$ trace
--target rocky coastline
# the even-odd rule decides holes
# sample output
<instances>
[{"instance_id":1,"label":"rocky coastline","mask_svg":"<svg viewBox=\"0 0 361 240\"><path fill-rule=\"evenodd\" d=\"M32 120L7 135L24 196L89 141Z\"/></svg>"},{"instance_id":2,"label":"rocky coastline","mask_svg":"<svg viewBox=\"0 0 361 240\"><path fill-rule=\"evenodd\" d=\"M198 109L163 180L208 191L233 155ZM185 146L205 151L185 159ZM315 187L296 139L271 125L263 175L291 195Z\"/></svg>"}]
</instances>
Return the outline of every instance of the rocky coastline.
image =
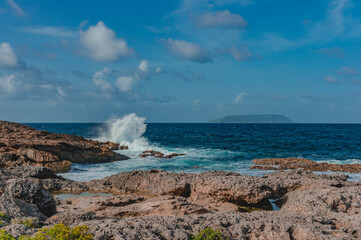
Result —
<instances>
[{"instance_id":1,"label":"rocky coastline","mask_svg":"<svg viewBox=\"0 0 361 240\"><path fill-rule=\"evenodd\" d=\"M22 234L33 235L42 227L62 223L70 226L87 225L94 239L188 239L199 231L208 227L218 230L230 239L355 239L361 237L361 182L347 182L347 176L341 174L321 175L302 169L274 172L261 177L256 177L227 172L177 173L158 170L124 172L101 179L87 182L77 182L65 179L44 167L23 166L0 170L0 212L6 215L0 227L16 237ZM56 194L72 193L78 194L82 192L93 193L88 196L75 196L55 201ZM30 219L34 222L34 227L13 223L10 219Z\"/></svg>"},{"instance_id":2,"label":"rocky coastline","mask_svg":"<svg viewBox=\"0 0 361 240\"><path fill-rule=\"evenodd\" d=\"M0 167L5 168L21 166L31 166L46 167L58 173L70 171L71 163L102 163L130 159L126 156L115 152L112 150L124 149L125 147L115 143L107 142L100 142L87 139L80 136L52 133L45 131L40 131L22 124L4 121L0 121Z\"/></svg>"},{"instance_id":3,"label":"rocky coastline","mask_svg":"<svg viewBox=\"0 0 361 240\"><path fill-rule=\"evenodd\" d=\"M126 156L116 153L112 150L126 148L110 142L104 143L85 139L81 137L40 131L17 123L0 122L0 229L16 238L22 235L34 236L43 227L50 227L60 223L71 227L86 225L95 240L142 239L190 239L199 232L208 228L216 229L226 239L287 239L291 240L316 239L361 239L361 182L350 182L347 175L338 173L330 174L316 174L311 171L330 171L359 172L359 165L342 167L318 163L305 159L294 158L280 159L254 159L255 169L278 170L260 177L241 175L237 173L218 171L198 173L179 173L157 170L122 172L102 179L85 182L79 182L66 179L56 174L68 170L72 162L81 163L106 162L128 159ZM150 156L163 158L168 156L152 151L146 151L144 157Z\"/></svg>"}]
</instances>

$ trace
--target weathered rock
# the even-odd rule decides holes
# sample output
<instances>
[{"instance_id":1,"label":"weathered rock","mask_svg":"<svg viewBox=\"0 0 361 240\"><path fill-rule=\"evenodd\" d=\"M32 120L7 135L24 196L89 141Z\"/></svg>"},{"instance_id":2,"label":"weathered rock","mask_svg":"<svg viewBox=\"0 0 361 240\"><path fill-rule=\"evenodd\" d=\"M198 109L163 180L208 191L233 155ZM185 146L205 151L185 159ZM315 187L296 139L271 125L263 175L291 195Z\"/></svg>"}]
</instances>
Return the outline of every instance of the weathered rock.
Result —
<instances>
[{"instance_id":1,"label":"weathered rock","mask_svg":"<svg viewBox=\"0 0 361 240\"><path fill-rule=\"evenodd\" d=\"M160 152L151 150L147 150L143 152L140 156L140 157L144 158L148 157L161 158L171 158L179 156L183 156L186 154L174 153L173 153L166 155Z\"/></svg>"},{"instance_id":2,"label":"weathered rock","mask_svg":"<svg viewBox=\"0 0 361 240\"><path fill-rule=\"evenodd\" d=\"M209 203L222 202L231 202L241 204L255 204L259 203L275 194L283 193L297 189L305 189L318 186L342 186L350 184L346 180L348 176L340 175L318 175L304 170L300 170L284 172L277 172L266 175L263 177L256 177L226 172L208 172L196 174L188 173L180 173L168 172L160 170L150 170L148 171L136 171L120 173L100 180L96 180L88 182L89 189L95 191L111 191L121 193L139 193L151 195L168 195L189 197L196 201L201 201Z\"/></svg>"},{"instance_id":3,"label":"weathered rock","mask_svg":"<svg viewBox=\"0 0 361 240\"><path fill-rule=\"evenodd\" d=\"M82 196L59 200L57 206L57 213L46 220L45 224L51 225L62 222L69 225L87 225L96 239L189 239L190 234L195 234L208 227L218 230L231 239L276 239L296 240L311 239L354 239L361 238L361 183L347 182L347 175L337 174L329 175L323 174L319 175L303 169L274 172L261 177L245 176L235 173L224 172L186 173L178 173L155 170L120 173L103 179L82 183L71 181L57 176L47 169L30 167L21 167L12 169L0 169L0 185L6 188L0 200L0 210L12 217L34 217L40 221L44 221L46 217L40 212L37 206L23 201L10 194L17 185L20 192L33 193L26 186L37 189L41 186L62 191L73 191L110 192L116 195ZM271 211L269 199L278 199L277 204L279 211ZM17 234L26 228L10 225L8 230ZM249 209L250 211L240 212Z\"/></svg>"},{"instance_id":4,"label":"weathered rock","mask_svg":"<svg viewBox=\"0 0 361 240\"><path fill-rule=\"evenodd\" d=\"M56 172L65 172L69 170L72 162L79 163L98 163L109 162L128 159L129 158L112 150L124 148L118 144L109 142L105 143L89 140L79 136L62 134L50 133L46 131L39 131L27 126L21 124L3 121L0 121L0 167L7 168L21 166L44 166Z\"/></svg>"},{"instance_id":5,"label":"weathered rock","mask_svg":"<svg viewBox=\"0 0 361 240\"><path fill-rule=\"evenodd\" d=\"M13 198L20 199L28 203L35 204L44 215L49 216L53 215L56 211L56 202L53 196L41 186L30 181L26 179L15 179L7 181L7 186L4 193L5 196L10 196Z\"/></svg>"},{"instance_id":6,"label":"weathered rock","mask_svg":"<svg viewBox=\"0 0 361 240\"><path fill-rule=\"evenodd\" d=\"M322 171L320 172L328 171L341 172L356 173L361 173L361 164L334 164L322 162L317 162L306 159L300 158L268 158L264 159L253 159L253 163L257 165L251 167L251 169L270 170L279 170L296 169L301 168L306 169L312 171Z\"/></svg>"},{"instance_id":7,"label":"weathered rock","mask_svg":"<svg viewBox=\"0 0 361 240\"><path fill-rule=\"evenodd\" d=\"M7 231L10 234L15 237L20 237L21 235L25 236L23 235L30 236L32 235L37 231L33 228L29 227L22 224L13 224L5 226L2 228Z\"/></svg>"},{"instance_id":8,"label":"weathered rock","mask_svg":"<svg viewBox=\"0 0 361 240\"><path fill-rule=\"evenodd\" d=\"M19 199L13 198L12 198L8 196L4 197L0 197L0 212L4 213L11 218L33 217L40 220L38 221L44 221L46 220L46 216L40 212L38 208L35 204L31 204Z\"/></svg>"}]
</instances>

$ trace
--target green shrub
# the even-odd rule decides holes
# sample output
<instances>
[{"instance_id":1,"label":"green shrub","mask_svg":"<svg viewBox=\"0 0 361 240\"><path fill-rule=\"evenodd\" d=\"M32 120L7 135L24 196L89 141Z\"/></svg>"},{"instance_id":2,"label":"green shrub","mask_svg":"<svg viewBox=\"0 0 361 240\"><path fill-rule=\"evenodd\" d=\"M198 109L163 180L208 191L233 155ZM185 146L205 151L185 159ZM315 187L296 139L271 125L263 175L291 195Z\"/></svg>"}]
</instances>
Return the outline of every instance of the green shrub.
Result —
<instances>
[{"instance_id":1,"label":"green shrub","mask_svg":"<svg viewBox=\"0 0 361 240\"><path fill-rule=\"evenodd\" d=\"M230 238L224 235L217 230L213 230L213 229L209 227L201 231L196 235L191 237L192 240L230 240Z\"/></svg>"},{"instance_id":2,"label":"green shrub","mask_svg":"<svg viewBox=\"0 0 361 240\"><path fill-rule=\"evenodd\" d=\"M9 218L8 215L4 214L6 213L0 212L0 218L4 220Z\"/></svg>"},{"instance_id":3,"label":"green shrub","mask_svg":"<svg viewBox=\"0 0 361 240\"><path fill-rule=\"evenodd\" d=\"M11 220L11 223L14 224L21 224L29 227L34 228L35 226L33 219L31 218L21 219L15 218Z\"/></svg>"},{"instance_id":4,"label":"green shrub","mask_svg":"<svg viewBox=\"0 0 361 240\"><path fill-rule=\"evenodd\" d=\"M3 240L16 240L12 235L7 233L5 230L1 229L0 230L0 239Z\"/></svg>"},{"instance_id":5,"label":"green shrub","mask_svg":"<svg viewBox=\"0 0 361 240\"><path fill-rule=\"evenodd\" d=\"M4 226L9 225L5 222L0 220L0 227L1 225Z\"/></svg>"},{"instance_id":6,"label":"green shrub","mask_svg":"<svg viewBox=\"0 0 361 240\"><path fill-rule=\"evenodd\" d=\"M93 240L92 233L91 235L88 231L88 227L85 225L81 226L77 226L71 229L71 228L67 226L62 223L58 224L57 224L50 228L44 228L39 231L34 237L24 236L23 236L17 239L20 240Z\"/></svg>"}]
</instances>

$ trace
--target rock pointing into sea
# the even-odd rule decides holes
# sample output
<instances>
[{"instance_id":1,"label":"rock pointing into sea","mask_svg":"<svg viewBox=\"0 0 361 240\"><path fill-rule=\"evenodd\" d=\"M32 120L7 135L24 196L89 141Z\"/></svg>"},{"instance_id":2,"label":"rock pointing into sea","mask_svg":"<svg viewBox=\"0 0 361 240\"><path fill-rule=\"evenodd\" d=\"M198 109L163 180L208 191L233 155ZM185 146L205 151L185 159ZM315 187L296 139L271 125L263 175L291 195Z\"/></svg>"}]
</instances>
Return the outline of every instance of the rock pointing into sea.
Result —
<instances>
[{"instance_id":1,"label":"rock pointing into sea","mask_svg":"<svg viewBox=\"0 0 361 240\"><path fill-rule=\"evenodd\" d=\"M122 148L119 144L107 142L105 143L89 140L79 136L62 134L51 133L47 131L40 131L22 124L4 121L0 121L0 167L5 168L20 166L41 166L46 167L56 172L65 172L69 170L72 163L101 163L129 159L124 155L119 154L113 151Z\"/></svg>"}]
</instances>

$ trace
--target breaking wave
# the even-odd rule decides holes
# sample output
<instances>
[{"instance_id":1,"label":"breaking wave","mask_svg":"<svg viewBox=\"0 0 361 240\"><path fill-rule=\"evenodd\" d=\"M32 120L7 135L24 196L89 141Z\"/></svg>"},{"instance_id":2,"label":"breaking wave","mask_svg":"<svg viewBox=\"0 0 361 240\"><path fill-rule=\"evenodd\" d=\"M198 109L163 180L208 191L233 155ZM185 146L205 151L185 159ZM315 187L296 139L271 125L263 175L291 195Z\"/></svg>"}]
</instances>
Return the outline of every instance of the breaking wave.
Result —
<instances>
[{"instance_id":1,"label":"breaking wave","mask_svg":"<svg viewBox=\"0 0 361 240\"><path fill-rule=\"evenodd\" d=\"M113 142L118 143L123 146L128 146L130 150L141 151L145 150L149 147L149 143L147 139L143 136L146 130L147 126L145 123L146 119L141 117L138 117L135 113L131 113L121 118L112 117L106 122L104 127L100 129L99 138L96 140L105 141L109 141Z\"/></svg>"}]
</instances>

